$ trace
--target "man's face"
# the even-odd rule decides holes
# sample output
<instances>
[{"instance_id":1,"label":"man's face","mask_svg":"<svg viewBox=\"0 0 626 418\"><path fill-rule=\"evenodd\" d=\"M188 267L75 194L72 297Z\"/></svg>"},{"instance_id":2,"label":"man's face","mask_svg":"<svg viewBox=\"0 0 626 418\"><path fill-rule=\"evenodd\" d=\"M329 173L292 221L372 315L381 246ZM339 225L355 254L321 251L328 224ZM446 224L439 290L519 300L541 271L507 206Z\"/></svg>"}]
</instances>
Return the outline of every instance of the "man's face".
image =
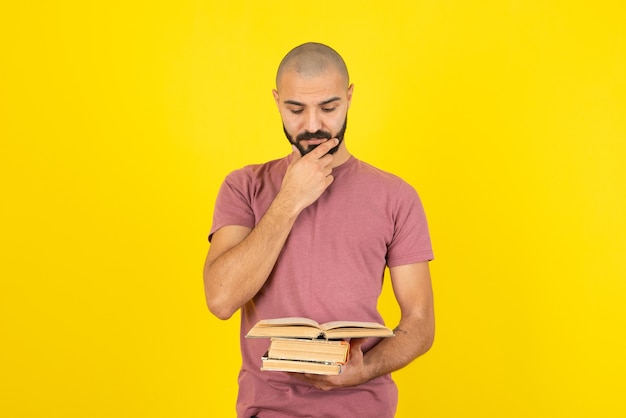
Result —
<instances>
[{"instance_id":1,"label":"man's face","mask_svg":"<svg viewBox=\"0 0 626 418\"><path fill-rule=\"evenodd\" d=\"M346 87L347 82L338 71L331 71L315 77L302 77L294 71L288 71L283 74L277 87L273 92L282 119L284 131L290 143L294 144L300 151L303 156L325 141L332 138L339 138L339 144L329 152L334 153L342 144L347 122L347 113L351 99L353 86Z\"/></svg>"}]
</instances>

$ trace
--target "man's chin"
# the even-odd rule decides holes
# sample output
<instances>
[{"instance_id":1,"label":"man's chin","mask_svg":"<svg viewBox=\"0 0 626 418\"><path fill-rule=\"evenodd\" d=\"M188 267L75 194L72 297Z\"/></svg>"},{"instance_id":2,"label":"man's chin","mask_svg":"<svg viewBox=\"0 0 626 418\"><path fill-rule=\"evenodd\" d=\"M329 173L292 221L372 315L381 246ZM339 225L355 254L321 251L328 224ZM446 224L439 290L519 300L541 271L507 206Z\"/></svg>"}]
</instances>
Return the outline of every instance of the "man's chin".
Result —
<instances>
[{"instance_id":1,"label":"man's chin","mask_svg":"<svg viewBox=\"0 0 626 418\"><path fill-rule=\"evenodd\" d=\"M316 144L307 144L305 148L302 144L303 139L293 141L293 135L290 135L283 122L283 130L287 140L299 150L302 156L306 155L322 143ZM343 141L345 132L347 128L347 115L346 117L343 126L339 132L334 136L339 140L338 144L329 151L330 154L335 154L338 150L340 146ZM322 138L326 140L331 139L326 136ZM328 135L332 135L329 132Z\"/></svg>"}]
</instances>

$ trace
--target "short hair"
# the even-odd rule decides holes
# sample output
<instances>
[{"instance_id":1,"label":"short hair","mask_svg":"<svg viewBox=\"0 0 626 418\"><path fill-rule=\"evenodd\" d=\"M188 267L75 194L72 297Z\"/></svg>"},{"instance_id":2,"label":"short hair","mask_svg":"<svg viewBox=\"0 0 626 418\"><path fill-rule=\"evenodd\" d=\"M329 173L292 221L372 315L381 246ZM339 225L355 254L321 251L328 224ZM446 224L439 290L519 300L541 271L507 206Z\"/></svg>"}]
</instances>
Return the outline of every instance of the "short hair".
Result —
<instances>
[{"instance_id":1,"label":"short hair","mask_svg":"<svg viewBox=\"0 0 626 418\"><path fill-rule=\"evenodd\" d=\"M346 79L346 85L349 85L349 76L346 64L343 59L335 50L328 46L320 43L312 42L308 42L292 49L282 60L279 65L276 77L277 87L283 74L287 71L293 71L306 78L318 76L326 72L331 68L337 70Z\"/></svg>"}]
</instances>

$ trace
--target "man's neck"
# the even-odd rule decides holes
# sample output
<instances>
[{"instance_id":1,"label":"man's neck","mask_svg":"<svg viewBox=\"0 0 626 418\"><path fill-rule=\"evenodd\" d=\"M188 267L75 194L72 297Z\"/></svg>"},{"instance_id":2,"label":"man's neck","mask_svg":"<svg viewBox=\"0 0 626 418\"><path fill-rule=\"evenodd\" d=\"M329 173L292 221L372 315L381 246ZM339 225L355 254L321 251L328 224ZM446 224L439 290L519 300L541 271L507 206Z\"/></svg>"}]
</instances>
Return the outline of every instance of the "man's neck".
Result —
<instances>
[{"instance_id":1,"label":"man's neck","mask_svg":"<svg viewBox=\"0 0 626 418\"><path fill-rule=\"evenodd\" d=\"M341 143L337 151L333 156L333 161L331 167L331 168L335 168L343 164L349 160L351 156L350 152L347 149L344 142Z\"/></svg>"}]
</instances>

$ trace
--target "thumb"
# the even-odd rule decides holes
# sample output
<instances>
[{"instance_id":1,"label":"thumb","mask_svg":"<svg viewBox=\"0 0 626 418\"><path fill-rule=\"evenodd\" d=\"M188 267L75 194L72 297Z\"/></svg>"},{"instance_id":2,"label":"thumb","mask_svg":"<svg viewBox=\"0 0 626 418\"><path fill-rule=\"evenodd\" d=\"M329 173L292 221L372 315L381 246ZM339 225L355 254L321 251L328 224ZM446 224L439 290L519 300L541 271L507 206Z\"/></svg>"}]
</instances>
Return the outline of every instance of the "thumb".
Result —
<instances>
[{"instance_id":1,"label":"thumb","mask_svg":"<svg viewBox=\"0 0 626 418\"><path fill-rule=\"evenodd\" d=\"M356 350L362 351L361 349L361 345L363 344L366 339L367 338L352 338L350 341L350 349L351 351Z\"/></svg>"}]
</instances>

